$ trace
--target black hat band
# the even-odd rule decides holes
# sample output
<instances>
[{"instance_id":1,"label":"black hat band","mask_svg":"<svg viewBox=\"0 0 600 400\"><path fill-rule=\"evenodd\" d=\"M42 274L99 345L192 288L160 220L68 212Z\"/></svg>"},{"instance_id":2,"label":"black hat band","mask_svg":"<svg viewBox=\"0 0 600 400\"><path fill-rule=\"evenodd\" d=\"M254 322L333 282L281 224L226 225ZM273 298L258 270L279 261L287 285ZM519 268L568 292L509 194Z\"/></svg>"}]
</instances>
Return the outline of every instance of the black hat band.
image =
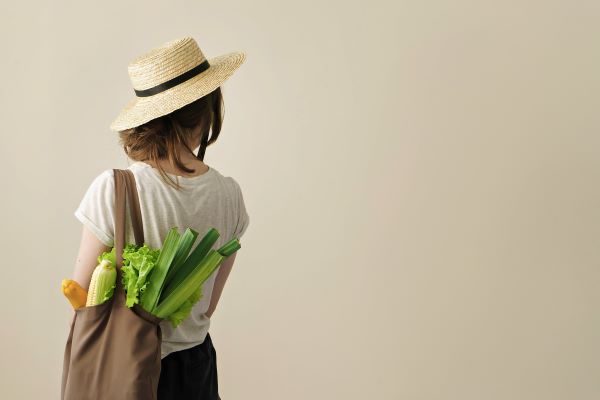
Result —
<instances>
[{"instance_id":1,"label":"black hat band","mask_svg":"<svg viewBox=\"0 0 600 400\"><path fill-rule=\"evenodd\" d=\"M188 80L204 71L210 67L208 60L202 61L202 63L180 75L173 78L165 82L150 88L142 90L133 89L137 97L146 97L154 95L164 91L173 87L179 84Z\"/></svg>"}]
</instances>

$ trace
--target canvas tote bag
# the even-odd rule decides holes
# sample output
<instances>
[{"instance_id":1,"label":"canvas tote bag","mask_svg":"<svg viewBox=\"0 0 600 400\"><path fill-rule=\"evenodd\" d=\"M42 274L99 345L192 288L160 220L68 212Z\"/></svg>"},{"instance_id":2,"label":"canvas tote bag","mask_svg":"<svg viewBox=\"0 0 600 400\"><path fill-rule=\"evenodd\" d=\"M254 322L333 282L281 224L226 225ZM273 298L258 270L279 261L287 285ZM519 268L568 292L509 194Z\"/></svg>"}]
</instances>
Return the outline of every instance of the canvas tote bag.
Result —
<instances>
[{"instance_id":1,"label":"canvas tote bag","mask_svg":"<svg viewBox=\"0 0 600 400\"><path fill-rule=\"evenodd\" d=\"M117 280L113 296L103 304L76 309L65 348L63 365L61 395L61 400L149 400L156 399L161 367L161 345L162 335L159 323L164 319L155 316L145 310L137 303L131 309L125 305L126 296L121 280L122 253L125 243L126 194L136 244L141 246L144 242L144 238L140 207L133 173L129 170L114 169L115 187L115 235Z\"/></svg>"}]
</instances>

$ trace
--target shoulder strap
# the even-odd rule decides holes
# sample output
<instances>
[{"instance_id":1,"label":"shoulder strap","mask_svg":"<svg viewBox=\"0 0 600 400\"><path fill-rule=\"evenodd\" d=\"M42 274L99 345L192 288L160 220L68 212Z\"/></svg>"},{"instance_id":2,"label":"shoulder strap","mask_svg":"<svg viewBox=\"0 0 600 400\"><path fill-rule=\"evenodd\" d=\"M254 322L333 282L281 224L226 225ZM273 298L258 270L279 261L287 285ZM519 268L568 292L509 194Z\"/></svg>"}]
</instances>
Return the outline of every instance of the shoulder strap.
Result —
<instances>
[{"instance_id":1,"label":"shoulder strap","mask_svg":"<svg viewBox=\"0 0 600 400\"><path fill-rule=\"evenodd\" d=\"M141 211L135 178L132 171L128 169L125 169L127 181L127 192L128 198L127 200L130 206L130 213L136 245L141 246L144 244L144 235L143 228Z\"/></svg>"},{"instance_id":2,"label":"shoulder strap","mask_svg":"<svg viewBox=\"0 0 600 400\"><path fill-rule=\"evenodd\" d=\"M114 224L115 228L114 237L114 243L116 255L117 268L122 267L122 255L125 244L125 220L126 214L125 209L126 203L129 204L130 215L136 244L141 246L144 242L144 238L141 212L134 175L130 170L113 169L115 182L115 215ZM126 196L128 201L126 202Z\"/></svg>"}]
</instances>

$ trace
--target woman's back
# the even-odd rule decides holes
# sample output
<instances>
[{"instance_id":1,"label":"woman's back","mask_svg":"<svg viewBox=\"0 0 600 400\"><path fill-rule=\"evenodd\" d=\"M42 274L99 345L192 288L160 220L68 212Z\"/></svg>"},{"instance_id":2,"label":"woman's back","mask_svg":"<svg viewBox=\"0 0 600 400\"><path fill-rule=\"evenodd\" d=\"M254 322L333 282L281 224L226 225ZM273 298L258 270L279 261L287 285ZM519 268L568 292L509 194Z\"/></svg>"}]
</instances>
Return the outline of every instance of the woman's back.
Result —
<instances>
[{"instance_id":1,"label":"woman's back","mask_svg":"<svg viewBox=\"0 0 600 400\"><path fill-rule=\"evenodd\" d=\"M221 87L246 59L245 52L235 51L207 59L192 36L186 36L162 44L135 57L127 66L134 94L110 125L110 130L118 133L118 143L132 163L128 168L135 178L142 217L145 243L152 248L161 247L170 229L177 227L182 235L188 227L198 232L197 244L214 227L220 234L214 250L234 238L240 239L249 223L240 187L233 178L224 176L203 162L207 148L215 144L221 133L224 113L224 103ZM210 321L236 257L238 250L225 259L203 284L201 298L193 306L190 314L175 329L167 318L161 322L161 368L157 388L157 399L219 399L216 354L209 332ZM106 169L93 180L74 215L84 224L73 279L87 290L99 256L114 246L115 183L112 169ZM126 206L125 243L135 243L129 211ZM106 360L112 370L134 371L136 367ZM90 344L104 346L103 342Z\"/></svg>"},{"instance_id":2,"label":"woman's back","mask_svg":"<svg viewBox=\"0 0 600 400\"><path fill-rule=\"evenodd\" d=\"M212 167L202 174L190 177L178 176L168 173L170 177L177 180L182 189L178 190L164 182L157 169L142 161L136 161L129 166L135 177L142 215L145 242L150 246L156 248L161 246L170 228L177 226L181 234L188 227L199 232L198 242L211 227L217 229L221 235L213 247L218 248L233 237L241 238L250 222L246 210L240 186L232 177L224 176ZM96 177L88 189L75 213L76 217L94 233L105 245L113 247L114 241L114 178L112 169L107 169ZM203 342L210 326L210 320L205 314L209 307L214 281L218 272L218 268L203 285L203 297L194 306L190 315L177 328L173 328L168 320L161 322L162 338L162 358L173 352L193 347ZM135 243L130 224L129 213L127 208L126 231L126 243Z\"/></svg>"}]
</instances>

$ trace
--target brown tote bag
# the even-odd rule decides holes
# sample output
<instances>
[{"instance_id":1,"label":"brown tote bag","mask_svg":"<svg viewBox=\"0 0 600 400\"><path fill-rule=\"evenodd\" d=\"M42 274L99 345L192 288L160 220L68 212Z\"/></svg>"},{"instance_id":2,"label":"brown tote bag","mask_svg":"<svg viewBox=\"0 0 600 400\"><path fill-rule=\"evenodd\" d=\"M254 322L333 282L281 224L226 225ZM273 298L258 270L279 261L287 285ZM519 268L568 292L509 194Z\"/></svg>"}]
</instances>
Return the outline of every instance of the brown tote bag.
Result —
<instances>
[{"instance_id":1,"label":"brown tote bag","mask_svg":"<svg viewBox=\"0 0 600 400\"><path fill-rule=\"evenodd\" d=\"M141 214L134 175L130 170L114 169L115 187L115 235L117 279L113 297L100 305L82 307L75 310L75 314L65 348L62 377L61 400L151 400L157 398L157 391L161 368L161 346L162 334L159 324L163 319L155 316L136 304L131 308L125 305L126 296L122 283L122 253L125 243L126 193L136 245L142 246L144 242Z\"/></svg>"}]
</instances>

